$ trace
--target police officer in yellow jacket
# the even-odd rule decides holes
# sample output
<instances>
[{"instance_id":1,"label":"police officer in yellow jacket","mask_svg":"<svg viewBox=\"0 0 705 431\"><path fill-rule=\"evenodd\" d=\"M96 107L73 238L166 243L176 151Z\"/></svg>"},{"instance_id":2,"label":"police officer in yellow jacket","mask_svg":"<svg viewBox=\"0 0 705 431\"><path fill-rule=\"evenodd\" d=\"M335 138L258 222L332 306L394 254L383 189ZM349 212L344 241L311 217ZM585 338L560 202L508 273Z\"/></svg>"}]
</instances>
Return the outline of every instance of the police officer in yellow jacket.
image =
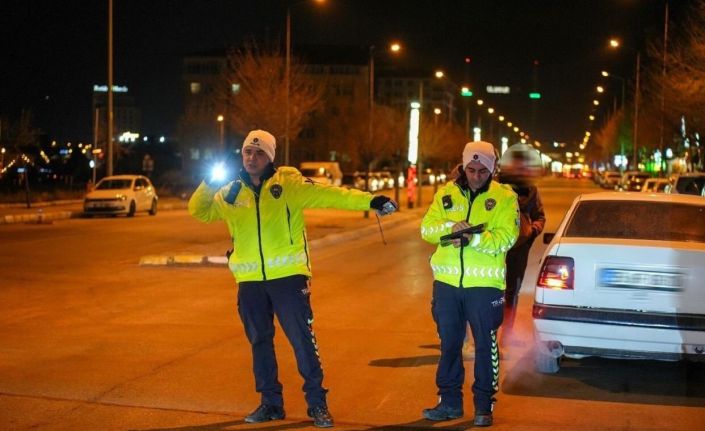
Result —
<instances>
[{"instance_id":1,"label":"police officer in yellow jacket","mask_svg":"<svg viewBox=\"0 0 705 431\"><path fill-rule=\"evenodd\" d=\"M496 166L496 153L492 144L479 141L469 143L464 147L458 179L439 189L422 222L421 231L423 239L438 246L430 261L434 277L432 307L432 313L441 342L441 354L436 375L436 382L440 401L437 406L423 411L424 418L437 421L463 417L463 397L462 388L464 377L462 350L467 324L469 323L475 344L474 383L472 387L475 411L474 426L491 426L494 397L498 389L499 356L496 332L502 323L505 282L505 255L517 239L519 227L517 196L511 189L491 180ZM441 237L464 229L483 225L480 232L463 234L447 244L441 242Z\"/></svg>"},{"instance_id":2,"label":"police officer in yellow jacket","mask_svg":"<svg viewBox=\"0 0 705 431\"><path fill-rule=\"evenodd\" d=\"M375 209L381 216L393 212L397 205L385 196L374 196L365 192L318 184L302 176L298 170L288 167L275 168L273 163L276 145L275 137L264 130L254 130L247 135L242 148L243 167L238 179L218 188L213 178L201 183L190 199L188 207L191 215L204 222L225 221L232 237L234 250L229 258L229 266L238 283L238 310L252 349L256 389L261 395L261 405L245 418L245 422L254 423L285 418L281 386L277 376L277 363L274 350L274 314L279 321L294 350L299 372L305 380L303 388L308 406L308 413L317 427L333 427L333 419L328 410L326 400L327 389L322 386L323 376L314 332L312 328L313 316L310 301L311 262L302 212L304 208L333 208L355 210Z\"/></svg>"}]
</instances>

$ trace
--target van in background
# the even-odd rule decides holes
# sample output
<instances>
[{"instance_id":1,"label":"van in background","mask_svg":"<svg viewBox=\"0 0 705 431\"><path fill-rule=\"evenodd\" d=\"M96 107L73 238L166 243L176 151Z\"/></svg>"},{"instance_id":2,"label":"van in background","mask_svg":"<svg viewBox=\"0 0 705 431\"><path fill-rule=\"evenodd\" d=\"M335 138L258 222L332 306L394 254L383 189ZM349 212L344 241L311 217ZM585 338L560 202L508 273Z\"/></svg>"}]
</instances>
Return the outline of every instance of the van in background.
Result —
<instances>
[{"instance_id":1,"label":"van in background","mask_svg":"<svg viewBox=\"0 0 705 431\"><path fill-rule=\"evenodd\" d=\"M309 178L314 181L323 184L328 184L337 186L341 186L343 175L338 162L318 161L310 161L300 163L300 170L303 176Z\"/></svg>"}]
</instances>

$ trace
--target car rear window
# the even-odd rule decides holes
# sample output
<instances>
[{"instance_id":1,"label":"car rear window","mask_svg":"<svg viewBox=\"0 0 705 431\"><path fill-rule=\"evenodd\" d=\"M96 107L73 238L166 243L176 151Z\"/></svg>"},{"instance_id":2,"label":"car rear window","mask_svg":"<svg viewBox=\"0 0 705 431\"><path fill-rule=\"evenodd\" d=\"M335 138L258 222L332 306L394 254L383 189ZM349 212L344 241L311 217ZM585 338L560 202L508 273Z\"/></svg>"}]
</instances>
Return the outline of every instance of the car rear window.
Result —
<instances>
[{"instance_id":1,"label":"car rear window","mask_svg":"<svg viewBox=\"0 0 705 431\"><path fill-rule=\"evenodd\" d=\"M683 194L687 194L700 195L702 190L705 185L705 176L700 177L680 177L676 184L676 188L679 193Z\"/></svg>"},{"instance_id":2,"label":"car rear window","mask_svg":"<svg viewBox=\"0 0 705 431\"><path fill-rule=\"evenodd\" d=\"M674 241L705 242L705 205L691 205L663 202L623 201L584 201L579 203L566 229L565 237L583 237Z\"/></svg>"}]
</instances>

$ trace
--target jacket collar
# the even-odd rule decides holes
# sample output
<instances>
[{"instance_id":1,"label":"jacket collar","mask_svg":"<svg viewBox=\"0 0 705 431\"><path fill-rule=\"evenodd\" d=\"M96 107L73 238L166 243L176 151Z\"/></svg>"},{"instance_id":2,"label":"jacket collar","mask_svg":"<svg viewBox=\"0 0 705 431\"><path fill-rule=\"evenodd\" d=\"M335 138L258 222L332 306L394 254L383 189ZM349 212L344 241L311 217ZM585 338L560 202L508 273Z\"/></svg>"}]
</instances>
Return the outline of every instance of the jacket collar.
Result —
<instances>
[{"instance_id":1,"label":"jacket collar","mask_svg":"<svg viewBox=\"0 0 705 431\"><path fill-rule=\"evenodd\" d=\"M254 185L250 176L244 168L241 168L239 175L240 180L244 182L248 186L253 189L259 189L263 183L270 178L276 173L276 169L273 163L270 163L265 167L264 172L260 178L260 187Z\"/></svg>"},{"instance_id":2,"label":"jacket collar","mask_svg":"<svg viewBox=\"0 0 705 431\"><path fill-rule=\"evenodd\" d=\"M460 164L457 169L458 169L459 176L456 178L455 183L464 193L469 193L471 202L476 197L482 193L488 191L493 179L492 174L487 180L477 191L473 192L470 188L464 171Z\"/></svg>"}]
</instances>

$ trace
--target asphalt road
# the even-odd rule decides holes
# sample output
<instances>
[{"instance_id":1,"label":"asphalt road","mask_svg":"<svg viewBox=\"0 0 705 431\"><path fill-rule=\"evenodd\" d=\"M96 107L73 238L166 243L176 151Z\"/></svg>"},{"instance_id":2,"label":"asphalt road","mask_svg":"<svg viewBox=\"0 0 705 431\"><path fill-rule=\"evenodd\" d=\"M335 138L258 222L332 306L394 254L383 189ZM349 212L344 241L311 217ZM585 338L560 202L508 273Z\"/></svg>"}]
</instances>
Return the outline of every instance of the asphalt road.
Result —
<instances>
[{"instance_id":1,"label":"asphalt road","mask_svg":"<svg viewBox=\"0 0 705 431\"><path fill-rule=\"evenodd\" d=\"M190 219L184 210L173 210L150 217L59 220L51 224L0 225L0 430L286 430L311 429L291 349L278 330L276 347L287 412L287 420L254 426L241 421L259 402L252 379L250 350L236 313L236 287L225 267L139 267L140 256L189 252L220 253L229 245L223 224L205 225ZM309 221L320 238L332 238L313 247L313 290L314 326L321 350L331 410L336 419L337 430L464 429L471 427L471 416L439 425L421 419L420 410L436 404L434 377L439 345L430 313L431 277L427 259L433 248L419 239L418 227L421 210L402 214L407 219L385 229L386 247L359 214L315 212ZM536 242L519 304L518 339L504 351L494 430L705 430L705 366L700 364L592 359L565 362L557 375L539 375L532 368L530 310L539 254L545 245ZM588 182L549 181L541 184L549 220L547 231L554 230L575 194L596 189ZM334 235L362 227L368 233L352 238ZM471 396L466 397L466 413L472 414ZM472 359L466 359L466 369L472 370Z\"/></svg>"}]
</instances>

